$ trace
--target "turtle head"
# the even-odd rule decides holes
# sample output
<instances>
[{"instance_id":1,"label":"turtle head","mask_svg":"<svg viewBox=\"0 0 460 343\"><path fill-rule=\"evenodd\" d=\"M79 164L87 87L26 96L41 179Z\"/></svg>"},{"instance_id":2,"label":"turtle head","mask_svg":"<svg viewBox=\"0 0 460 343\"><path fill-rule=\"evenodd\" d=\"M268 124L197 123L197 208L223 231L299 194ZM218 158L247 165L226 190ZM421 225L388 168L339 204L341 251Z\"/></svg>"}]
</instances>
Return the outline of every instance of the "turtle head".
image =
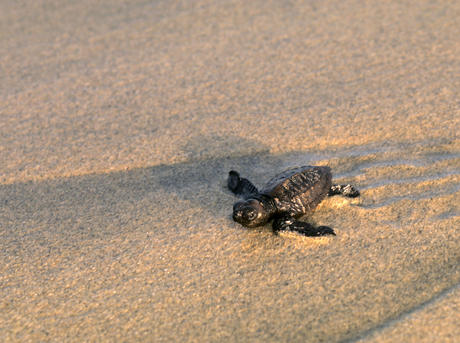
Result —
<instances>
[{"instance_id":1,"label":"turtle head","mask_svg":"<svg viewBox=\"0 0 460 343\"><path fill-rule=\"evenodd\" d=\"M246 227L255 227L263 225L268 221L269 217L269 213L265 209L261 202L255 199L248 199L236 202L233 207L233 219L237 222Z\"/></svg>"}]
</instances>

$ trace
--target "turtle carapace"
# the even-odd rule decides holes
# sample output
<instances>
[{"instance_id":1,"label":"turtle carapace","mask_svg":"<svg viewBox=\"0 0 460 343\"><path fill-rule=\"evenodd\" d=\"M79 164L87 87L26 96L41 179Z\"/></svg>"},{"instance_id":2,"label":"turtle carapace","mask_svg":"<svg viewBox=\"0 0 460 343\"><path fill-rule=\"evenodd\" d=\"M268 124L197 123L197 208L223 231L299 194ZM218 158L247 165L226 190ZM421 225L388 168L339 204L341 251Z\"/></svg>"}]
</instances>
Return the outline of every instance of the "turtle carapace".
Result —
<instances>
[{"instance_id":1,"label":"turtle carapace","mask_svg":"<svg viewBox=\"0 0 460 343\"><path fill-rule=\"evenodd\" d=\"M275 232L282 230L296 231L307 236L320 236L328 234L336 235L331 227L323 226L316 227L306 222L298 221L298 218L313 211L318 204L327 196L339 194L349 197L359 197L359 191L350 185L332 185L332 176L330 168L325 166L304 166L287 170L275 176L259 191L248 179L240 177L239 173L233 170L229 172L228 181L228 188L243 199L233 205L233 219L245 227L254 227L261 226L273 220L272 227Z\"/></svg>"}]
</instances>

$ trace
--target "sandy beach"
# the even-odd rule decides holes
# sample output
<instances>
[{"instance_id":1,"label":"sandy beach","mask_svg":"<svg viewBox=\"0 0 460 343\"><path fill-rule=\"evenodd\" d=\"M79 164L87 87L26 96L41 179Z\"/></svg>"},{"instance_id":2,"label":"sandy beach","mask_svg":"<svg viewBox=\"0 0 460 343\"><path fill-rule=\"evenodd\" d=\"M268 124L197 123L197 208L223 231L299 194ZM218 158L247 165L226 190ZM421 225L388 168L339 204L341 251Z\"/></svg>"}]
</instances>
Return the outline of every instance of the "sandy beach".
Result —
<instances>
[{"instance_id":1,"label":"sandy beach","mask_svg":"<svg viewBox=\"0 0 460 343\"><path fill-rule=\"evenodd\" d=\"M0 1L0 321L0 338L6 342L457 342L460 338L460 103L460 3L453 1L165 1L77 1L40 0L24 2ZM329 165L337 183L352 183L361 190L360 198L329 197L305 221L334 228L338 236L310 238L287 232L275 236L269 226L249 230L232 221L231 210L236 198L226 188L227 171L234 169L260 186L277 173L298 165Z\"/></svg>"}]
</instances>

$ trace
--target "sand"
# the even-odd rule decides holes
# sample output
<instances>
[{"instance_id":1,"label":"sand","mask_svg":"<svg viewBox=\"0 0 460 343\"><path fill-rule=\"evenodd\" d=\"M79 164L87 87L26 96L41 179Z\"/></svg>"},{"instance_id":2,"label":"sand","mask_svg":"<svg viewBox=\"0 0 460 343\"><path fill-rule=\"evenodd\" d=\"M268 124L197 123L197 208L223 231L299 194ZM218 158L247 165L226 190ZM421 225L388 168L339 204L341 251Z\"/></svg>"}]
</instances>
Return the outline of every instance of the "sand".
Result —
<instances>
[{"instance_id":1,"label":"sand","mask_svg":"<svg viewBox=\"0 0 460 343\"><path fill-rule=\"evenodd\" d=\"M321 2L235 1L56 1L0 2L0 337L7 342L151 341L156 342L454 342L459 340L460 302L460 137L460 25L460 3L452 1L325 1ZM269 227L247 230L233 222L230 215L234 197L225 187L226 173L234 168L260 186L274 174L288 167L305 164L330 165L337 182L351 182L361 190L361 198L328 197L306 221L335 228L337 237L308 238L293 234L273 235Z\"/></svg>"}]
</instances>

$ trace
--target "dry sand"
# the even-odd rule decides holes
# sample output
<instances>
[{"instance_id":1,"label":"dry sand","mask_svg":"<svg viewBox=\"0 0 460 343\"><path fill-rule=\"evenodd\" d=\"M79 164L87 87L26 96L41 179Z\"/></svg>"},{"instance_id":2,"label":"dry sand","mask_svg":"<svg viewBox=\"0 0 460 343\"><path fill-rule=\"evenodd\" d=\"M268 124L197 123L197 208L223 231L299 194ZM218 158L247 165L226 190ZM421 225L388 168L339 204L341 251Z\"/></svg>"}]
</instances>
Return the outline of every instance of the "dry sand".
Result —
<instances>
[{"instance_id":1,"label":"dry sand","mask_svg":"<svg viewBox=\"0 0 460 343\"><path fill-rule=\"evenodd\" d=\"M0 1L0 337L7 342L85 341L224 342L459 342L460 333L460 201L460 24L460 2L452 1L165 1ZM313 239L291 234L273 235L268 227L250 231L232 222L230 214L234 198L224 187L227 170L235 168L259 185L283 168L305 164L331 165L337 181L352 182L362 190L362 197L353 200L336 197L325 200L308 220L335 228L338 236Z\"/></svg>"}]
</instances>

